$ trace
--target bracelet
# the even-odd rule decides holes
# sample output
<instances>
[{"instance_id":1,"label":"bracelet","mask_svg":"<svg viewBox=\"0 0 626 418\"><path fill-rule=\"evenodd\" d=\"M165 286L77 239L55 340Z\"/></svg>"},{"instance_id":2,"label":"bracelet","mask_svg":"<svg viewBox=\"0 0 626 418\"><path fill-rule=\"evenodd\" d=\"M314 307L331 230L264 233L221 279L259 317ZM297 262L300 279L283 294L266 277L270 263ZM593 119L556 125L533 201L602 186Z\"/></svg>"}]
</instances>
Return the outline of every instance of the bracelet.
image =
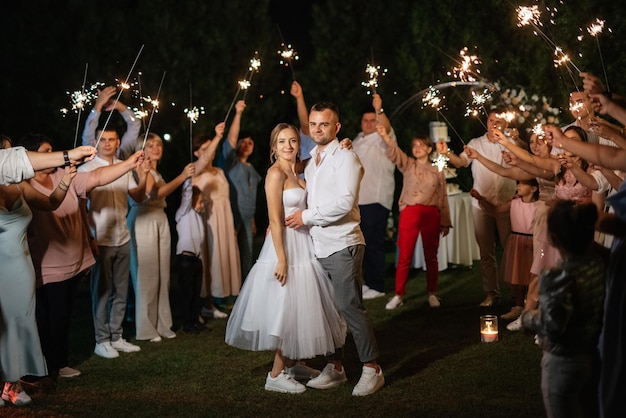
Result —
<instances>
[{"instance_id":1,"label":"bracelet","mask_svg":"<svg viewBox=\"0 0 626 418\"><path fill-rule=\"evenodd\" d=\"M71 164L68 152L66 149L64 152L63 150L64 166L70 166Z\"/></svg>"},{"instance_id":2,"label":"bracelet","mask_svg":"<svg viewBox=\"0 0 626 418\"><path fill-rule=\"evenodd\" d=\"M612 99L612 94L611 92L607 90L607 91L602 92L603 95L609 99Z\"/></svg>"}]
</instances>

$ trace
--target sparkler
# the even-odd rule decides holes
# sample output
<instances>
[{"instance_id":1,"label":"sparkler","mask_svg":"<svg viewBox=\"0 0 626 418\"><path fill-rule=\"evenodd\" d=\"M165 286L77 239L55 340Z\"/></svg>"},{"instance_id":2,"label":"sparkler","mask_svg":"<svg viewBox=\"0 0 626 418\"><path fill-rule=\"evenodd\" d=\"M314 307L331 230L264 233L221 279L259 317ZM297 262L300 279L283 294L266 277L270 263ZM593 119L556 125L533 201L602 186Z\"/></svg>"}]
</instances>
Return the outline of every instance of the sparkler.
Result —
<instances>
[{"instance_id":1,"label":"sparkler","mask_svg":"<svg viewBox=\"0 0 626 418\"><path fill-rule=\"evenodd\" d=\"M447 73L448 75L465 82L471 82L476 81L475 75L479 75L481 71L477 68L472 71L472 66L481 64L482 61L480 59L477 55L468 55L468 48L464 47L459 53L460 57L459 65L454 67L453 67L452 71Z\"/></svg>"},{"instance_id":2,"label":"sparkler","mask_svg":"<svg viewBox=\"0 0 626 418\"><path fill-rule=\"evenodd\" d=\"M125 86L129 86L128 81L143 50L144 46L143 43L134 61L124 82L120 84L119 92L114 102L113 107L114 109L117 104L125 87ZM96 141L95 148L97 148L102 137L111 118L113 112L110 112ZM145 139L144 142L145 145Z\"/></svg>"},{"instance_id":3,"label":"sparkler","mask_svg":"<svg viewBox=\"0 0 626 418\"><path fill-rule=\"evenodd\" d=\"M142 147L142 150L144 150L147 139L150 129L151 124L155 113L158 112L159 101L158 101L161 90L166 73L164 70L157 92L155 100L150 99L150 103L153 105L149 121L145 131Z\"/></svg>"},{"instance_id":4,"label":"sparkler","mask_svg":"<svg viewBox=\"0 0 626 418\"><path fill-rule=\"evenodd\" d=\"M446 96L441 96L439 90L431 86L424 95L422 99L423 105L425 107L430 107L438 112L444 107L443 102Z\"/></svg>"},{"instance_id":5,"label":"sparkler","mask_svg":"<svg viewBox=\"0 0 626 418\"><path fill-rule=\"evenodd\" d=\"M205 114L205 110L203 106L199 108L195 106L192 107L192 88L190 84L189 88L190 98L189 108L185 108L184 112L189 120L189 140L190 158L192 162L193 160L193 125L198 121L200 114Z\"/></svg>"},{"instance_id":6,"label":"sparkler","mask_svg":"<svg viewBox=\"0 0 626 418\"><path fill-rule=\"evenodd\" d=\"M280 64L290 68L292 75L293 80L296 80L295 72L293 66L293 61L297 61L299 58L297 51L293 49L291 44L287 44L286 46L284 42L280 44L282 49L277 51L281 58L280 60Z\"/></svg>"},{"instance_id":7,"label":"sparkler","mask_svg":"<svg viewBox=\"0 0 626 418\"><path fill-rule=\"evenodd\" d=\"M438 154L436 158L433 160L432 164L433 166L437 166L438 171L440 172L444 170L447 166L447 162L449 161L449 158L443 154Z\"/></svg>"},{"instance_id":8,"label":"sparkler","mask_svg":"<svg viewBox=\"0 0 626 418\"><path fill-rule=\"evenodd\" d=\"M589 34L596 39L596 43L598 50L602 67L605 80L606 88L607 91L610 91L607 74L599 41L599 35L603 32L605 21L597 18L587 29Z\"/></svg>"},{"instance_id":9,"label":"sparkler","mask_svg":"<svg viewBox=\"0 0 626 418\"><path fill-rule=\"evenodd\" d=\"M82 101L81 104L78 108L78 113L75 131L74 146L75 149L77 145L77 143L78 133L81 115L82 111L84 107ZM80 96L79 96L81 99L85 97L85 87L88 68L88 63L86 63L85 68L83 82L81 87Z\"/></svg>"},{"instance_id":10,"label":"sparkler","mask_svg":"<svg viewBox=\"0 0 626 418\"><path fill-rule=\"evenodd\" d=\"M251 85L251 81L254 74L259 71L261 66L261 62L258 51L255 51L254 57L249 60L250 64L246 73L244 79L238 81L238 88L232 100L224 120L226 122L235 103L240 92L243 90L245 91L243 96L244 100L248 90Z\"/></svg>"},{"instance_id":11,"label":"sparkler","mask_svg":"<svg viewBox=\"0 0 626 418\"><path fill-rule=\"evenodd\" d=\"M361 83L363 86L369 89L368 94L376 94L376 89L378 86L378 79L379 75L383 76L387 74L388 69L383 69L379 66L375 66L371 64L367 64L365 71L368 76L368 80Z\"/></svg>"}]
</instances>

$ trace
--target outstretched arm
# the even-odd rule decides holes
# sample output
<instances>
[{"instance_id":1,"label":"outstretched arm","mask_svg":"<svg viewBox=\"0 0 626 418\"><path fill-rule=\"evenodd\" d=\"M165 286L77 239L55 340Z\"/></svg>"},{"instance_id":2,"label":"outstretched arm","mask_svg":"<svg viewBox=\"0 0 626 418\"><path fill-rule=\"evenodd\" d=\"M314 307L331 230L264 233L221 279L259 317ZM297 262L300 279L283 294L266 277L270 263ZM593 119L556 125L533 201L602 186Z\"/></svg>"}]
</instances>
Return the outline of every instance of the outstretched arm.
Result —
<instances>
[{"instance_id":1,"label":"outstretched arm","mask_svg":"<svg viewBox=\"0 0 626 418\"><path fill-rule=\"evenodd\" d=\"M597 164L609 169L626 171L626 149L618 148L604 145L587 143L569 138L557 126L551 125L545 125L543 128L546 133L546 137L550 143L554 146L565 149L593 164Z\"/></svg>"},{"instance_id":2,"label":"outstretched arm","mask_svg":"<svg viewBox=\"0 0 626 418\"><path fill-rule=\"evenodd\" d=\"M480 162L491 171L501 176L513 179L514 180L527 180L534 179L536 176L518 167L513 166L509 167L505 167L485 157L477 151L470 147L466 146L465 145L464 150L468 158L472 158L477 160Z\"/></svg>"},{"instance_id":3,"label":"outstretched arm","mask_svg":"<svg viewBox=\"0 0 626 418\"><path fill-rule=\"evenodd\" d=\"M241 121L242 115L246 107L244 100L238 100L235 106L235 114L232 122L228 132L228 141L232 149L236 148L237 143L240 131Z\"/></svg>"},{"instance_id":4,"label":"outstretched arm","mask_svg":"<svg viewBox=\"0 0 626 418\"><path fill-rule=\"evenodd\" d=\"M88 173L88 178L86 186L86 191L87 193L93 189L93 188L107 184L117 179L143 162L144 155L143 151L138 151L126 160L116 164L98 168Z\"/></svg>"},{"instance_id":5,"label":"outstretched arm","mask_svg":"<svg viewBox=\"0 0 626 418\"><path fill-rule=\"evenodd\" d=\"M310 133L309 128L309 117L303 93L303 90L301 86L297 81L293 81L292 84L290 93L296 100L297 111L300 127L305 136L309 136Z\"/></svg>"}]
</instances>

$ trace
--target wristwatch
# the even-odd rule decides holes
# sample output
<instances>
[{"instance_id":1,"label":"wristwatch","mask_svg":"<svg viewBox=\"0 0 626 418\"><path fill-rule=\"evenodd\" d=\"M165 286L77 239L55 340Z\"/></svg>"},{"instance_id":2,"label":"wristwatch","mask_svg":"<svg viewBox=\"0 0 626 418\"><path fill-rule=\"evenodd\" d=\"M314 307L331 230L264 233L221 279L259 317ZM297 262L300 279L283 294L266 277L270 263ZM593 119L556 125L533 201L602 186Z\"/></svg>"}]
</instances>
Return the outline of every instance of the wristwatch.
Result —
<instances>
[{"instance_id":1,"label":"wristwatch","mask_svg":"<svg viewBox=\"0 0 626 418\"><path fill-rule=\"evenodd\" d=\"M71 163L67 149L66 151L63 151L64 165L65 166L70 166L71 164Z\"/></svg>"}]
</instances>

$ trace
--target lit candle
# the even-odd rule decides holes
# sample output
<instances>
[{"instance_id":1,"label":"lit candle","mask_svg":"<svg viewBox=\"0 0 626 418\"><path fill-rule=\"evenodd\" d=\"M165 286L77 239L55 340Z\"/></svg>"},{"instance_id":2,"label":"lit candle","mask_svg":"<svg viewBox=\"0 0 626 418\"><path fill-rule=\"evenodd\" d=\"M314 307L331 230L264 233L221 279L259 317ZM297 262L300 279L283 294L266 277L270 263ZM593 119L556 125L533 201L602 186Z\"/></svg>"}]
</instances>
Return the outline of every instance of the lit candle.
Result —
<instances>
[{"instance_id":1,"label":"lit candle","mask_svg":"<svg viewBox=\"0 0 626 418\"><path fill-rule=\"evenodd\" d=\"M493 342L498 340L498 321L497 316L493 315L484 315L480 317L480 322L481 342Z\"/></svg>"}]
</instances>

